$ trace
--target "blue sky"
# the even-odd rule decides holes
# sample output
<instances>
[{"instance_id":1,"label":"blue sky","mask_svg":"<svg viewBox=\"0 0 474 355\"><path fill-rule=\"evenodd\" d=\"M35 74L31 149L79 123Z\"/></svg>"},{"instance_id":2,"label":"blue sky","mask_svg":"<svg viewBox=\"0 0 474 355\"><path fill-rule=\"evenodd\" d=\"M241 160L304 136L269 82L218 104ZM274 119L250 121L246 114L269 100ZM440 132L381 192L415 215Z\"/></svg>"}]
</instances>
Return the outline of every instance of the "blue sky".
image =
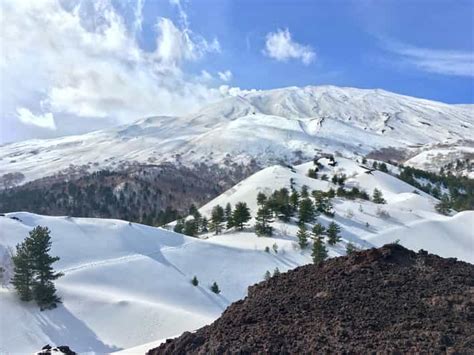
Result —
<instances>
[{"instance_id":1,"label":"blue sky","mask_svg":"<svg viewBox=\"0 0 474 355\"><path fill-rule=\"evenodd\" d=\"M268 89L281 87L329 84L365 88L379 88L403 94L451 103L474 103L474 1L453 0L238 0L47 0L29 1L3 0L0 5L3 20L0 34L2 93L0 97L0 143L33 138L45 138L82 133L154 115L177 115L191 112L211 102L252 89Z\"/></svg>"},{"instance_id":2,"label":"blue sky","mask_svg":"<svg viewBox=\"0 0 474 355\"><path fill-rule=\"evenodd\" d=\"M453 103L474 103L473 79L474 25L474 1L413 0L351 1L347 0L325 1L298 0L258 1L205 0L185 3L192 29L207 37L218 36L223 52L196 64L196 68L206 67L209 71L229 68L234 75L233 84L243 88L269 89L281 86L327 84L368 88L381 88L395 92ZM423 49L440 51L436 57L441 60L452 51L471 54L471 70L469 74L455 75L440 68L438 72L421 68L390 49L392 42ZM313 47L317 57L309 66L296 61L280 62L262 55L266 33L287 28L295 41ZM154 2L146 4L150 14L163 13L174 16L165 10L168 2Z\"/></svg>"}]
</instances>

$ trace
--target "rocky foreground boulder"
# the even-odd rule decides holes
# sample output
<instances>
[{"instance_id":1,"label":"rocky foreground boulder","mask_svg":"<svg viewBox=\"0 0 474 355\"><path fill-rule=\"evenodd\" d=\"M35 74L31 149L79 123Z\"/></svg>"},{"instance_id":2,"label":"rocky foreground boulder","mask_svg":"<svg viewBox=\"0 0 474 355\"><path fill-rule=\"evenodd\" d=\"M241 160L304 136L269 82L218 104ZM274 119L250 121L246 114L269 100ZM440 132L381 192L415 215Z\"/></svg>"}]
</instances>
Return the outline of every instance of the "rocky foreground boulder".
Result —
<instances>
[{"instance_id":1,"label":"rocky foreground boulder","mask_svg":"<svg viewBox=\"0 0 474 355\"><path fill-rule=\"evenodd\" d=\"M148 355L165 354L289 353L293 354L314 353L474 353L474 265L452 259L446 259L422 251L415 253L395 243L381 248L362 251L349 256L335 258L318 265L303 266L250 287L248 297L229 306L219 319L193 333L187 332L175 339L169 339L157 348L150 350Z\"/></svg>"}]
</instances>

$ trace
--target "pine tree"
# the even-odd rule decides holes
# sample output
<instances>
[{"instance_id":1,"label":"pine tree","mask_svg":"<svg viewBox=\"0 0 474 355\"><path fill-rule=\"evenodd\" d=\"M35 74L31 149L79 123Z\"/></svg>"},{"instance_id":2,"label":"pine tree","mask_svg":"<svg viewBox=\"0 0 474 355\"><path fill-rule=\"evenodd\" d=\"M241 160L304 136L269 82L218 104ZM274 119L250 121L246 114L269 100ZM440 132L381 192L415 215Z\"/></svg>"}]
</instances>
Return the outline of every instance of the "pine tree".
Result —
<instances>
[{"instance_id":1,"label":"pine tree","mask_svg":"<svg viewBox=\"0 0 474 355\"><path fill-rule=\"evenodd\" d=\"M314 169L310 168L308 171L307 176L311 178L317 179L318 175L317 176L317 172L316 170L318 169Z\"/></svg>"},{"instance_id":2,"label":"pine tree","mask_svg":"<svg viewBox=\"0 0 474 355\"><path fill-rule=\"evenodd\" d=\"M264 206L266 204L267 198L265 194L261 192L260 191L257 195L257 205L260 206Z\"/></svg>"},{"instance_id":3,"label":"pine tree","mask_svg":"<svg viewBox=\"0 0 474 355\"><path fill-rule=\"evenodd\" d=\"M382 193L379 189L375 188L374 187L373 196L373 202L377 204L385 204L386 202L386 201L383 197Z\"/></svg>"},{"instance_id":4,"label":"pine tree","mask_svg":"<svg viewBox=\"0 0 474 355\"><path fill-rule=\"evenodd\" d=\"M271 236L273 231L273 227L268 224L272 222L273 222L272 217L272 213L270 209L267 205L262 205L258 210L256 216L256 218L255 231L258 236Z\"/></svg>"},{"instance_id":5,"label":"pine tree","mask_svg":"<svg viewBox=\"0 0 474 355\"><path fill-rule=\"evenodd\" d=\"M35 279L33 285L33 296L41 310L50 309L55 308L60 301L60 299L56 294L56 290L53 281L62 276L64 274L54 272L52 265L55 262L59 260L59 257L53 257L49 255L51 247L51 239L49 229L46 227L37 226L30 233L30 237L32 241L32 248L31 253L33 260L33 265L35 273Z\"/></svg>"},{"instance_id":6,"label":"pine tree","mask_svg":"<svg viewBox=\"0 0 474 355\"><path fill-rule=\"evenodd\" d=\"M323 261L327 258L328 254L327 250L322 239L322 237L317 237L313 244L312 253L312 258L314 263L317 264Z\"/></svg>"},{"instance_id":7,"label":"pine tree","mask_svg":"<svg viewBox=\"0 0 474 355\"><path fill-rule=\"evenodd\" d=\"M177 233L182 233L184 229L185 224L185 220L183 218L179 218L176 222L175 226L173 230L173 231Z\"/></svg>"},{"instance_id":8,"label":"pine tree","mask_svg":"<svg viewBox=\"0 0 474 355\"><path fill-rule=\"evenodd\" d=\"M307 185L303 185L301 191L301 196L304 200L305 199L309 197L309 189Z\"/></svg>"},{"instance_id":9,"label":"pine tree","mask_svg":"<svg viewBox=\"0 0 474 355\"><path fill-rule=\"evenodd\" d=\"M316 239L323 236L324 232L325 232L325 228L319 223L317 223L313 226L312 231L312 235L314 239Z\"/></svg>"},{"instance_id":10,"label":"pine tree","mask_svg":"<svg viewBox=\"0 0 474 355\"><path fill-rule=\"evenodd\" d=\"M278 253L278 244L274 243L272 246L273 251L276 253Z\"/></svg>"},{"instance_id":11,"label":"pine tree","mask_svg":"<svg viewBox=\"0 0 474 355\"><path fill-rule=\"evenodd\" d=\"M328 227L327 232L328 240L328 244L333 245L334 245L340 241L341 241L341 239L339 235L341 229L340 228L335 222L331 222Z\"/></svg>"},{"instance_id":12,"label":"pine tree","mask_svg":"<svg viewBox=\"0 0 474 355\"><path fill-rule=\"evenodd\" d=\"M208 221L206 217L202 217L201 221L200 232L203 233L207 233L208 231Z\"/></svg>"},{"instance_id":13,"label":"pine tree","mask_svg":"<svg viewBox=\"0 0 474 355\"><path fill-rule=\"evenodd\" d=\"M271 278L271 273L267 270L264 275L264 280L267 281Z\"/></svg>"},{"instance_id":14,"label":"pine tree","mask_svg":"<svg viewBox=\"0 0 474 355\"><path fill-rule=\"evenodd\" d=\"M199 282L196 276L195 275L191 281L192 285L194 286L198 286Z\"/></svg>"},{"instance_id":15,"label":"pine tree","mask_svg":"<svg viewBox=\"0 0 474 355\"><path fill-rule=\"evenodd\" d=\"M244 226L251 218L250 210L245 202L238 202L236 205L232 215L233 224L240 230L243 230Z\"/></svg>"},{"instance_id":16,"label":"pine tree","mask_svg":"<svg viewBox=\"0 0 474 355\"><path fill-rule=\"evenodd\" d=\"M199 231L199 228L197 220L193 218L189 219L184 222L184 227L182 233L186 235L196 237Z\"/></svg>"},{"instance_id":17,"label":"pine tree","mask_svg":"<svg viewBox=\"0 0 474 355\"><path fill-rule=\"evenodd\" d=\"M214 282L211 287L211 289L210 287L211 291L215 293L215 294L219 294L221 291L218 286L216 282Z\"/></svg>"},{"instance_id":18,"label":"pine tree","mask_svg":"<svg viewBox=\"0 0 474 355\"><path fill-rule=\"evenodd\" d=\"M224 209L219 205L217 205L213 207L211 214L210 226L209 227L211 231L215 232L216 235L221 233L222 229L222 224L224 220Z\"/></svg>"},{"instance_id":19,"label":"pine tree","mask_svg":"<svg viewBox=\"0 0 474 355\"><path fill-rule=\"evenodd\" d=\"M281 272L280 271L278 267L277 267L274 269L273 276L276 276L280 275Z\"/></svg>"},{"instance_id":20,"label":"pine tree","mask_svg":"<svg viewBox=\"0 0 474 355\"><path fill-rule=\"evenodd\" d=\"M232 208L230 203L227 203L224 212L224 219L226 223L226 228L229 229L233 227L232 212Z\"/></svg>"},{"instance_id":21,"label":"pine tree","mask_svg":"<svg viewBox=\"0 0 474 355\"><path fill-rule=\"evenodd\" d=\"M386 164L383 162L378 165L378 169L383 172L388 173L388 169Z\"/></svg>"},{"instance_id":22,"label":"pine tree","mask_svg":"<svg viewBox=\"0 0 474 355\"><path fill-rule=\"evenodd\" d=\"M297 191L295 190L293 190L290 196L290 205L292 209L293 212L295 212L298 210L299 204L299 195Z\"/></svg>"},{"instance_id":23,"label":"pine tree","mask_svg":"<svg viewBox=\"0 0 474 355\"><path fill-rule=\"evenodd\" d=\"M301 223L299 229L297 233L298 243L301 249L305 249L308 245L308 233L307 231L304 223Z\"/></svg>"},{"instance_id":24,"label":"pine tree","mask_svg":"<svg viewBox=\"0 0 474 355\"><path fill-rule=\"evenodd\" d=\"M21 300L27 302L32 300L33 298L32 288L33 284L34 272L33 268L32 261L31 251L27 244L31 244L31 241L28 239L21 243L16 246L16 253L12 256L12 260L14 265L14 274L11 282L15 288Z\"/></svg>"},{"instance_id":25,"label":"pine tree","mask_svg":"<svg viewBox=\"0 0 474 355\"><path fill-rule=\"evenodd\" d=\"M199 221L201 219L201 215L200 213L194 204L193 203L189 209L189 215L193 216L196 221Z\"/></svg>"},{"instance_id":26,"label":"pine tree","mask_svg":"<svg viewBox=\"0 0 474 355\"><path fill-rule=\"evenodd\" d=\"M272 194L267 200L266 204L271 210L280 220L285 221L289 221L293 211L290 203L290 199L289 192L285 187L279 190L275 190Z\"/></svg>"},{"instance_id":27,"label":"pine tree","mask_svg":"<svg viewBox=\"0 0 474 355\"><path fill-rule=\"evenodd\" d=\"M315 200L316 211L324 214L328 216L333 217L334 215L331 202L329 198L331 190L335 195L333 188L329 191L326 195L323 192L319 191L313 193ZM334 197L334 195L330 196Z\"/></svg>"},{"instance_id":28,"label":"pine tree","mask_svg":"<svg viewBox=\"0 0 474 355\"><path fill-rule=\"evenodd\" d=\"M357 249L352 243L348 243L346 247L346 253L347 255L351 255L358 251L358 247Z\"/></svg>"},{"instance_id":29,"label":"pine tree","mask_svg":"<svg viewBox=\"0 0 474 355\"><path fill-rule=\"evenodd\" d=\"M313 221L315 217L315 208L313 203L310 198L305 198L300 201L299 210L299 221L303 223L308 223Z\"/></svg>"},{"instance_id":30,"label":"pine tree","mask_svg":"<svg viewBox=\"0 0 474 355\"><path fill-rule=\"evenodd\" d=\"M435 205L435 208L438 213L445 215L449 215L450 210L451 208L451 204L449 198L447 194L444 194L441 199L440 202Z\"/></svg>"}]
</instances>

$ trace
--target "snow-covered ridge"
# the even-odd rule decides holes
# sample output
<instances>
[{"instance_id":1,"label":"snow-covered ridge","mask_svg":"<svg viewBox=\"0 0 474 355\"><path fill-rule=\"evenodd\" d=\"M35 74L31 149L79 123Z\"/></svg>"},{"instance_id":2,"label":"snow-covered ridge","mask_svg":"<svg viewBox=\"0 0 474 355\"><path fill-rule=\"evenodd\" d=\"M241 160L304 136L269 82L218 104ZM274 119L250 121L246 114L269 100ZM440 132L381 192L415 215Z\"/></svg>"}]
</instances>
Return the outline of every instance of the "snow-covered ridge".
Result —
<instances>
[{"instance_id":1,"label":"snow-covered ridge","mask_svg":"<svg viewBox=\"0 0 474 355\"><path fill-rule=\"evenodd\" d=\"M230 230L218 236L204 235L200 239L188 237L162 229L116 220L85 218L40 216L25 212L19 212L0 217L0 262L7 264L6 250L24 239L35 225L49 226L53 243L52 254L62 258L54 267L66 274L57 281L58 293L63 299L63 304L53 311L41 312L33 305L20 304L12 288L0 288L0 310L2 317L0 324L0 352L7 353L13 349L21 353L30 353L46 344L66 344L78 352L94 351L104 353L130 348L180 334L184 331L195 329L211 322L218 317L228 304L245 296L248 286L262 280L266 270L272 271L277 267L283 272L294 267L311 262L311 249L301 251L297 245L295 220L289 223L273 222L274 235L270 237L257 237L250 226L243 232ZM377 171L370 174L356 162L349 159L337 158L338 165L331 167L322 158L323 171L330 176L335 173L347 174L347 187L357 186L371 193L374 187L379 187L387 201L387 205L377 205L369 201L334 198L333 203L336 214L334 219L342 228L342 242L328 249L331 257L345 254L345 245L350 242L360 247L378 246L399 239L402 244L410 248L421 248L440 255L474 262L472 227L473 211L462 212L452 217L441 216L433 209L437 200L422 192L414 193L414 188L390 175ZM326 190L334 186L331 182L310 178L305 175L313 163L308 163L293 167L271 166L251 176L201 208L201 213L207 216L214 205L246 201L255 216L257 192L270 194L273 190L288 187L292 178L298 190L305 184L311 189ZM215 280L223 292L217 296L208 289ZM317 221L326 226L333 219L321 215ZM189 282L195 274L200 285L196 288ZM387 211L388 217L380 217L377 211L379 207ZM272 249L273 244L278 244L278 253L265 251L265 247Z\"/></svg>"},{"instance_id":2,"label":"snow-covered ridge","mask_svg":"<svg viewBox=\"0 0 474 355\"><path fill-rule=\"evenodd\" d=\"M228 98L204 108L197 113L181 117L153 117L140 120L132 124L77 136L46 140L32 140L0 146L0 175L19 172L25 175L24 182L51 175L75 166L83 166L86 172L106 168L119 169L128 163L156 163L168 161L192 165L196 162L221 163L230 157L235 162L245 162L253 159L265 166L281 161L291 161L311 158L317 150L332 152L339 151L345 154L366 154L374 150L386 147L401 149L411 148L418 153L427 145L438 143L452 145L461 140L474 140L473 105L452 105L400 95L380 90L370 90L329 86L309 87L300 88L295 87L255 92Z\"/></svg>"}]
</instances>

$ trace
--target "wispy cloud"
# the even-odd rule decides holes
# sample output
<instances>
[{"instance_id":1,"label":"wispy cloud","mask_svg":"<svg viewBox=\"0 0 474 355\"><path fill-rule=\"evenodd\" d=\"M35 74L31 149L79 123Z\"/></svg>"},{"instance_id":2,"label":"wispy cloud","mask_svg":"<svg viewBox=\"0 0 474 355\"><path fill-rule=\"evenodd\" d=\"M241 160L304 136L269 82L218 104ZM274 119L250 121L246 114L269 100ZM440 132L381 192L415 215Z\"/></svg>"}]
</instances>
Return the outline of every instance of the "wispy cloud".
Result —
<instances>
[{"instance_id":1,"label":"wispy cloud","mask_svg":"<svg viewBox=\"0 0 474 355\"><path fill-rule=\"evenodd\" d=\"M225 71L217 73L219 77L222 81L227 82L231 80L233 76L232 72L229 70L225 70Z\"/></svg>"},{"instance_id":2,"label":"wispy cloud","mask_svg":"<svg viewBox=\"0 0 474 355\"><path fill-rule=\"evenodd\" d=\"M316 57L316 54L311 46L299 44L292 39L292 35L288 29L279 29L275 32L271 32L266 35L265 47L263 51L265 55L278 61L287 61L291 59L296 59L301 60L303 64L307 65L314 61Z\"/></svg>"},{"instance_id":3,"label":"wispy cloud","mask_svg":"<svg viewBox=\"0 0 474 355\"><path fill-rule=\"evenodd\" d=\"M448 50L431 49L412 45L391 40L383 39L382 41L384 49L391 53L398 64L410 65L424 71L438 74L470 77L474 77L474 54L470 51Z\"/></svg>"}]
</instances>

